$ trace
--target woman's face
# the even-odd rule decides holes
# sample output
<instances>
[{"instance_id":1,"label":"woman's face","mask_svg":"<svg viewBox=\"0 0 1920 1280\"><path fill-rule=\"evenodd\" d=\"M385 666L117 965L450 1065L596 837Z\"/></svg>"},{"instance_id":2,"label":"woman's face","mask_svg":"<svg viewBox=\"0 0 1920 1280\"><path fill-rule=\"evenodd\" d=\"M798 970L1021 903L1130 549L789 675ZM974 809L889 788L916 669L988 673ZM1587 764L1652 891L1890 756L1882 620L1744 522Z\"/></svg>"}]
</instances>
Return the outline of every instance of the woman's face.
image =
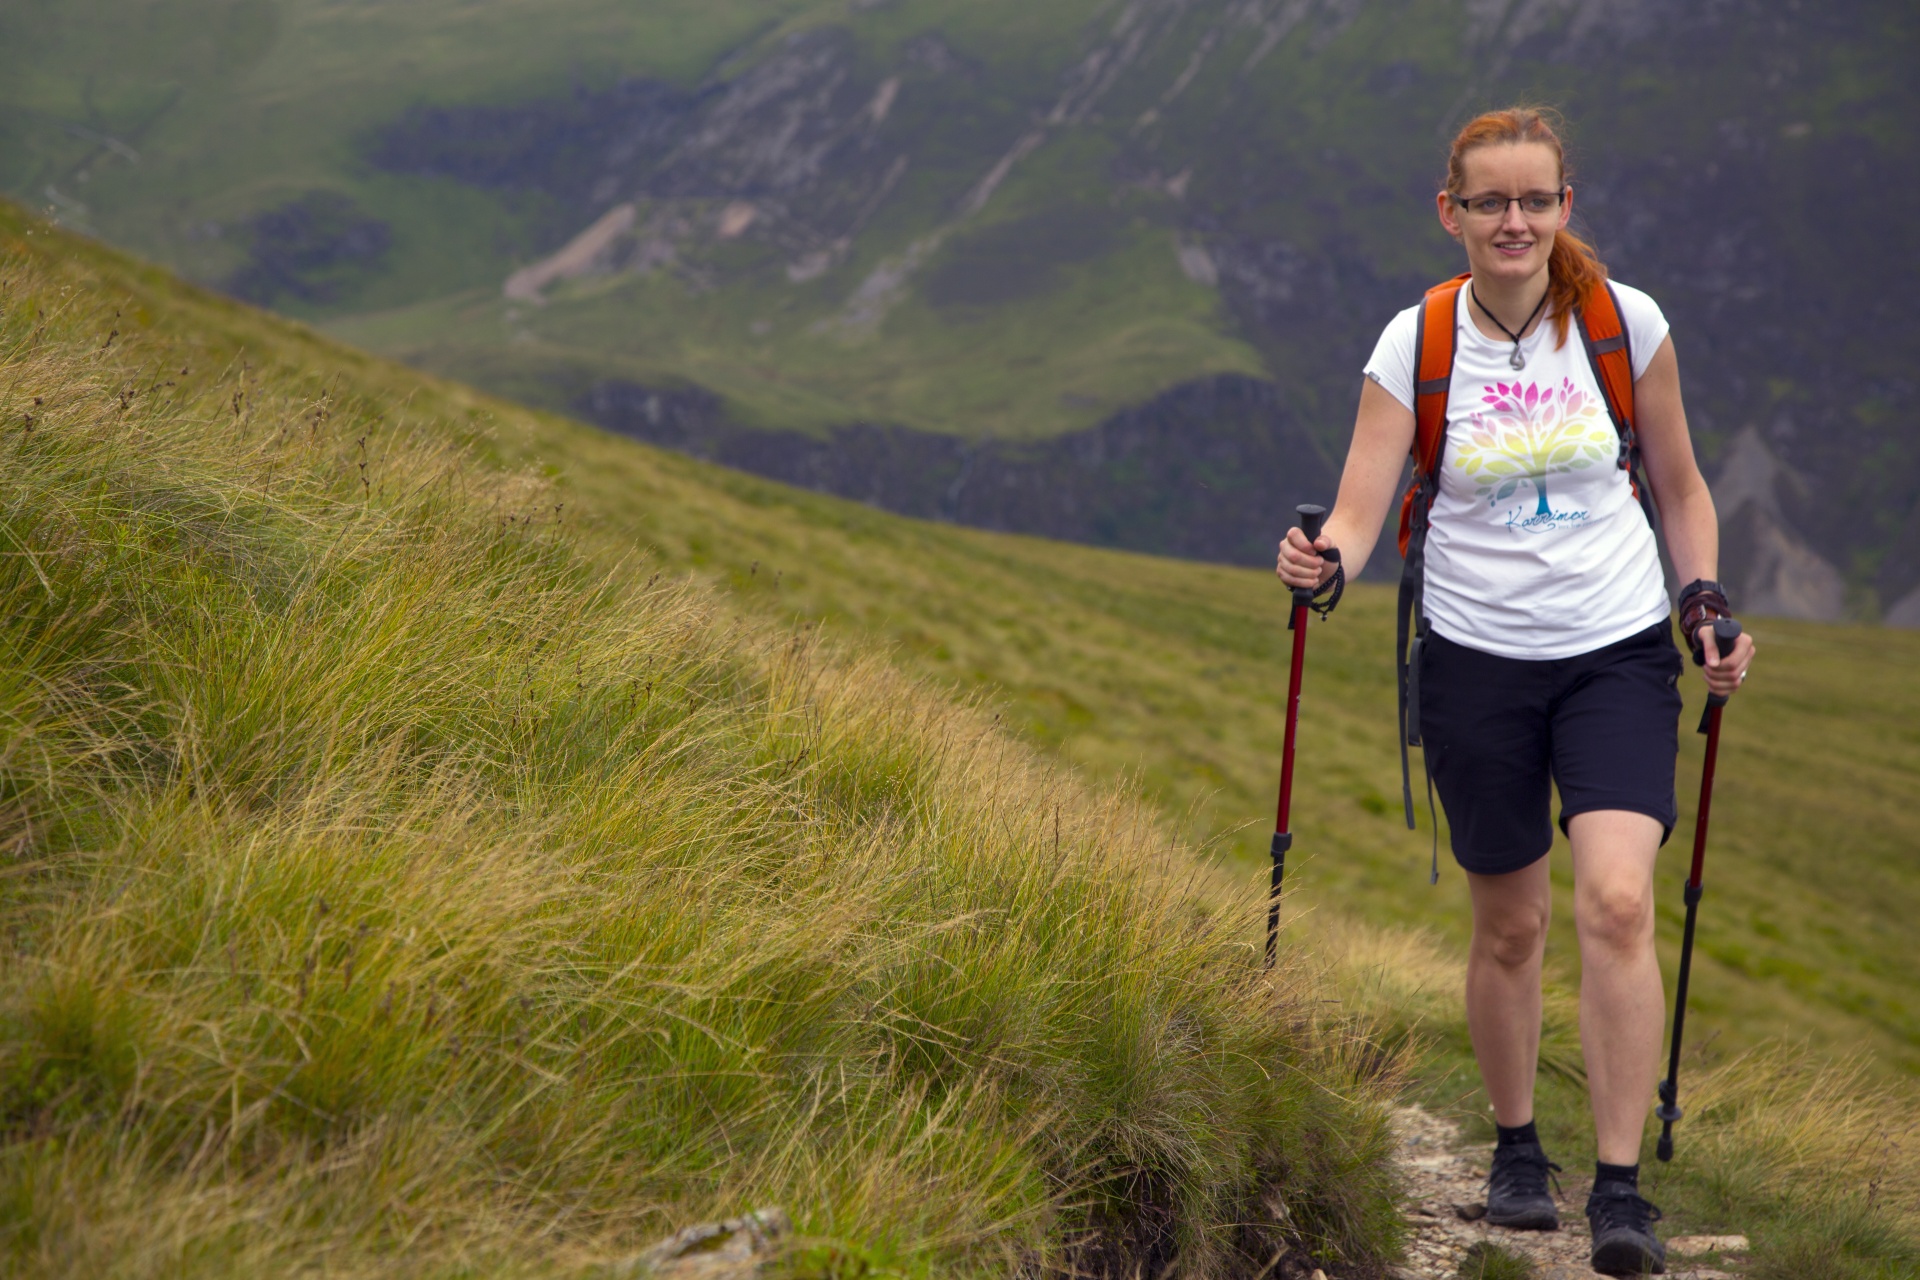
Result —
<instances>
[{"instance_id":1,"label":"woman's face","mask_svg":"<svg viewBox=\"0 0 1920 1280\"><path fill-rule=\"evenodd\" d=\"M1555 234L1568 223L1572 205L1571 189L1563 189L1559 164L1553 149L1542 142L1480 146L1462 157L1463 182L1457 195L1469 201L1464 209L1454 193L1442 192L1438 198L1439 216L1448 233L1464 245L1475 277L1523 282L1546 270Z\"/></svg>"}]
</instances>

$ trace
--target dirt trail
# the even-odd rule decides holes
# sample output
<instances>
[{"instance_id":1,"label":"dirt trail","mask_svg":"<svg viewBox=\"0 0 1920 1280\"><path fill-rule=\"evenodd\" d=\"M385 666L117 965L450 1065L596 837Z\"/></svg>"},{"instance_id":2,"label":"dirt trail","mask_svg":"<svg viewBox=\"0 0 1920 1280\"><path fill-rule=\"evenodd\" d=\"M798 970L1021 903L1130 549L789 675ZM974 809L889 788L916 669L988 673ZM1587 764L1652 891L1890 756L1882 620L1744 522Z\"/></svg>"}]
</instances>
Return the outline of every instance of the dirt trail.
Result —
<instances>
[{"instance_id":1,"label":"dirt trail","mask_svg":"<svg viewBox=\"0 0 1920 1280\"><path fill-rule=\"evenodd\" d=\"M623 203L611 209L549 257L515 271L507 279L503 287L504 296L510 299L534 302L541 301L542 290L559 279L573 278L587 273L601 254L634 225L637 214L635 204Z\"/></svg>"},{"instance_id":2,"label":"dirt trail","mask_svg":"<svg viewBox=\"0 0 1920 1280\"><path fill-rule=\"evenodd\" d=\"M1414 1234L1409 1246L1408 1264L1397 1273L1405 1280L1455 1280L1462 1257L1477 1241L1492 1241L1533 1260L1536 1280L1593 1280L1595 1274L1588 1265L1590 1238L1582 1211L1590 1180L1584 1177L1561 1174L1563 1193L1559 1198L1562 1227L1558 1232L1521 1232L1466 1220L1456 1206L1484 1207L1486 1150L1462 1150L1458 1125L1415 1105L1396 1109L1395 1124L1401 1138L1401 1159L1409 1192L1408 1219ZM1694 1262L1678 1253L1686 1244L1669 1241L1668 1280L1737 1280L1737 1273Z\"/></svg>"}]
</instances>

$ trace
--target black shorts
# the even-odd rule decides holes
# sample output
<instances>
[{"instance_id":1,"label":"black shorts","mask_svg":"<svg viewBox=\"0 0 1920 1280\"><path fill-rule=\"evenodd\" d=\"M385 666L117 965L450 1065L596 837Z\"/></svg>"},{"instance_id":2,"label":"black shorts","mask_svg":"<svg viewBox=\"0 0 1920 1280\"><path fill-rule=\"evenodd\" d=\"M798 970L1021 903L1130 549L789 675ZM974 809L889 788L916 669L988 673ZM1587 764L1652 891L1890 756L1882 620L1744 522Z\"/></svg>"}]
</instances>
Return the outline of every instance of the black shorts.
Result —
<instances>
[{"instance_id":1,"label":"black shorts","mask_svg":"<svg viewBox=\"0 0 1920 1280\"><path fill-rule=\"evenodd\" d=\"M1547 854L1552 843L1550 778L1560 788L1562 832L1572 816L1593 810L1623 810L1647 814L1663 824L1663 844L1676 822L1675 776L1681 696L1677 687L1684 664L1666 622L1603 648L1565 659L1530 661L1491 655L1430 633L1420 650L1420 728L1428 764L1449 822L1453 856L1467 871L1491 875L1517 871Z\"/></svg>"}]
</instances>

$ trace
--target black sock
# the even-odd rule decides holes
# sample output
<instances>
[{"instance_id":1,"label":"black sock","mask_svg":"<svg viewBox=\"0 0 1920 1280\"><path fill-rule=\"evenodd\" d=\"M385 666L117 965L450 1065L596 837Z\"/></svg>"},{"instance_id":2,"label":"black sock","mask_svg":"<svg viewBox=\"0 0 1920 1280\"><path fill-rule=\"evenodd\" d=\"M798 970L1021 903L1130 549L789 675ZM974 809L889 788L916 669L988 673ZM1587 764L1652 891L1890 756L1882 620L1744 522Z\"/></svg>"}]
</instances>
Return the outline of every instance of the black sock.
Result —
<instances>
[{"instance_id":1,"label":"black sock","mask_svg":"<svg viewBox=\"0 0 1920 1280\"><path fill-rule=\"evenodd\" d=\"M1540 1144L1534 1120L1530 1120L1526 1124L1510 1128L1496 1124L1497 1136L1497 1148L1523 1144Z\"/></svg>"},{"instance_id":2,"label":"black sock","mask_svg":"<svg viewBox=\"0 0 1920 1280\"><path fill-rule=\"evenodd\" d=\"M1620 1165L1596 1162L1595 1186L1610 1182L1623 1183L1637 1191L1638 1177L1640 1167L1638 1163L1630 1165Z\"/></svg>"}]
</instances>

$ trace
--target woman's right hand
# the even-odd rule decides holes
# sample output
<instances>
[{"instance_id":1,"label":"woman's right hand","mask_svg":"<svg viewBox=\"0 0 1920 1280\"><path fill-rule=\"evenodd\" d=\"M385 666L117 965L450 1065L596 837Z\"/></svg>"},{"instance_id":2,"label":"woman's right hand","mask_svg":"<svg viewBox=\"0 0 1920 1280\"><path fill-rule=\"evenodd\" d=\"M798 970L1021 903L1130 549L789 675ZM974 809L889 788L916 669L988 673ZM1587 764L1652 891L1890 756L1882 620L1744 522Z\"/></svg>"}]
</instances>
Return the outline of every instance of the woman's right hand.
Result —
<instances>
[{"instance_id":1,"label":"woman's right hand","mask_svg":"<svg viewBox=\"0 0 1920 1280\"><path fill-rule=\"evenodd\" d=\"M1277 576L1289 587L1316 589L1333 576L1336 565L1320 555L1334 545L1329 537L1324 534L1316 540L1309 541L1298 526L1289 529L1283 541L1279 544L1276 571Z\"/></svg>"}]
</instances>

